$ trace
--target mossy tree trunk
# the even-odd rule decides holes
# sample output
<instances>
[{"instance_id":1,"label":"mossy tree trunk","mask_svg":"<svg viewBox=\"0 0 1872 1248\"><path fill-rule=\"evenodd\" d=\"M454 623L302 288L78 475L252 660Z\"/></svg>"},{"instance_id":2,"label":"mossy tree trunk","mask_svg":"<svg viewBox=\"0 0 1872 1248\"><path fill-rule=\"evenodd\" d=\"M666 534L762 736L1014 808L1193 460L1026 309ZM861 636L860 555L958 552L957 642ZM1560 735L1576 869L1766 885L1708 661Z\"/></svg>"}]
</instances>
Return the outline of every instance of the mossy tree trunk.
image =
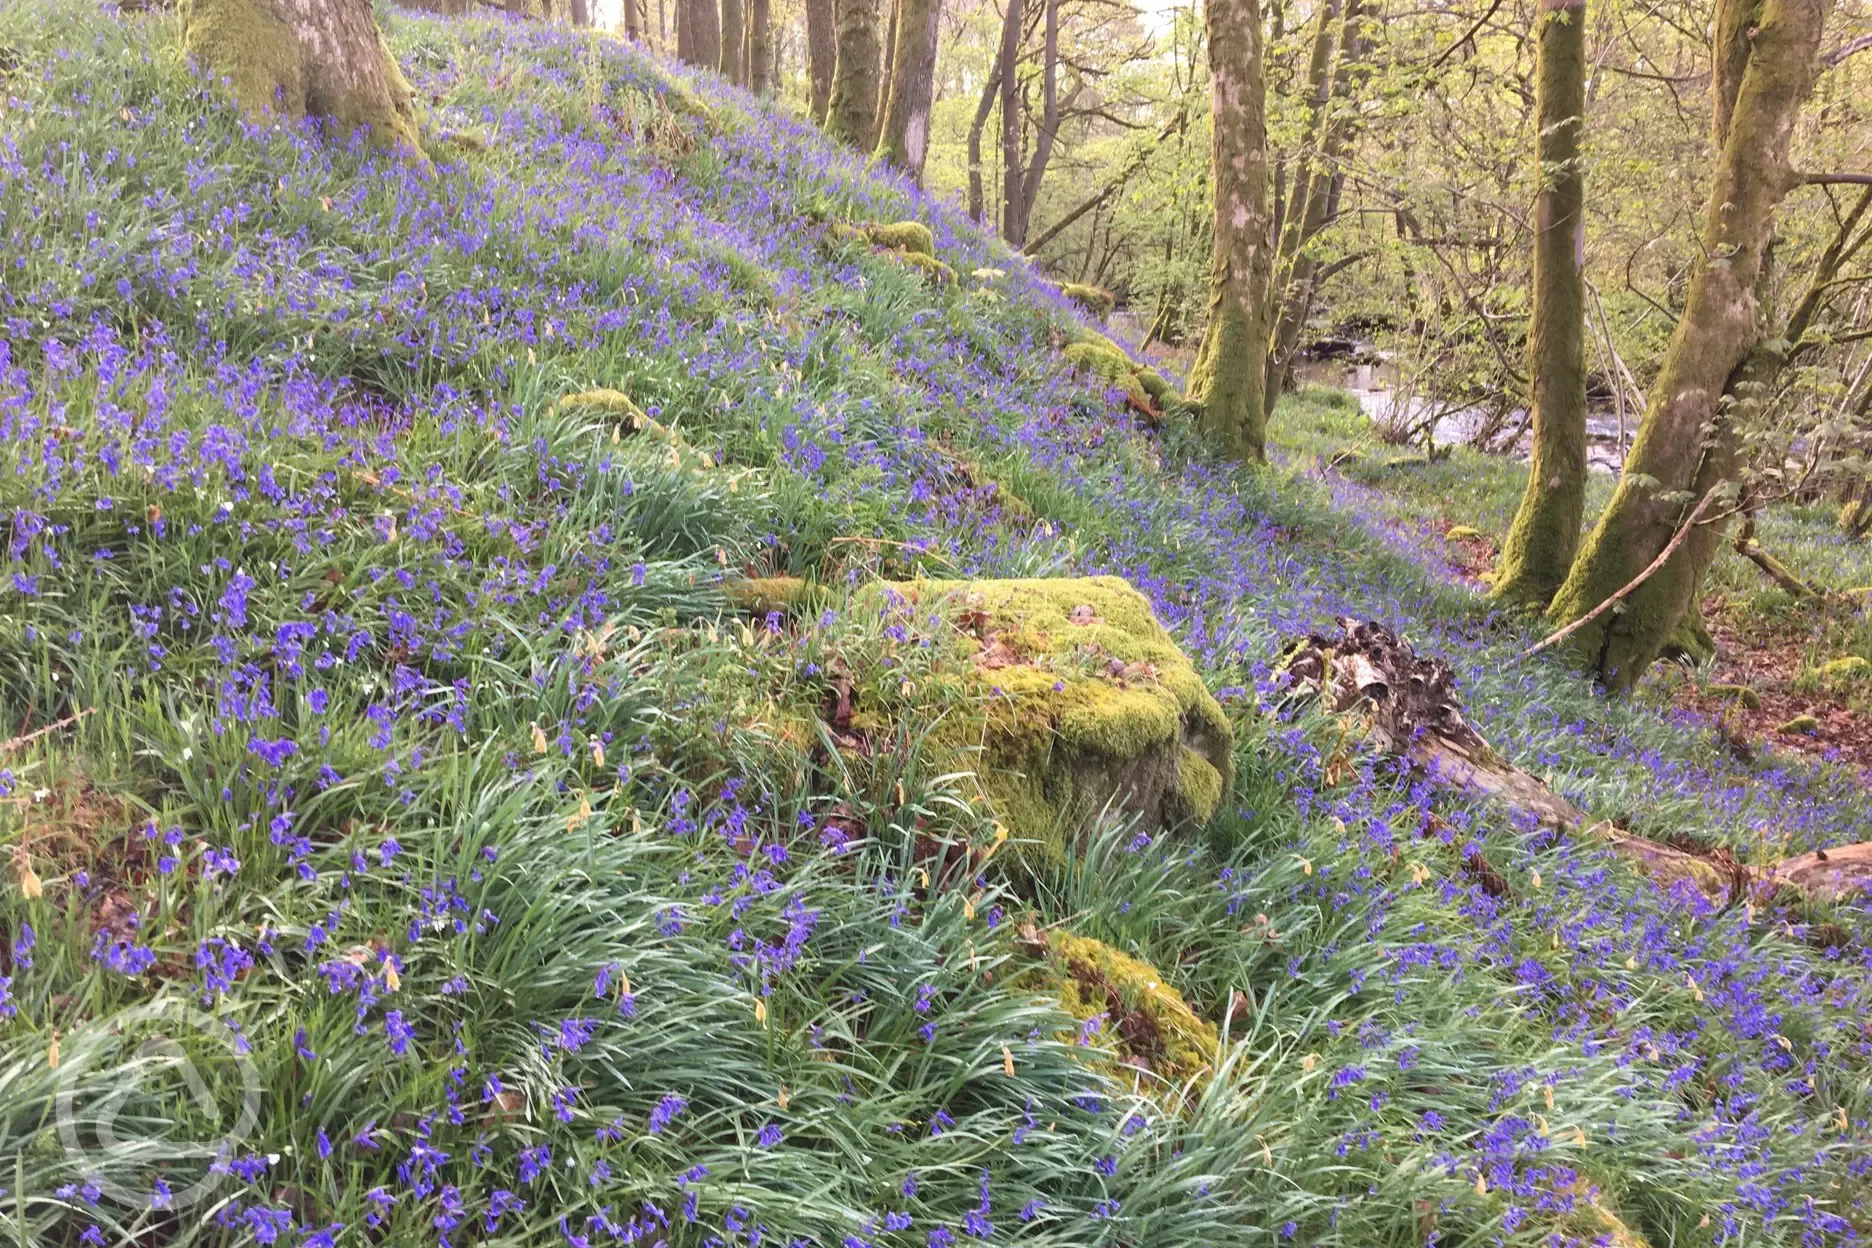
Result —
<instances>
[{"instance_id":1,"label":"mossy tree trunk","mask_svg":"<svg viewBox=\"0 0 1872 1248\"><path fill-rule=\"evenodd\" d=\"M405 150L421 162L423 158L411 91L377 27L370 0L184 0L180 7L184 48L206 72L229 82L236 102L251 116L319 117L341 136L363 128L375 145Z\"/></svg>"},{"instance_id":2,"label":"mossy tree trunk","mask_svg":"<svg viewBox=\"0 0 1872 1248\"><path fill-rule=\"evenodd\" d=\"M1585 222L1582 156L1586 80L1585 0L1540 0L1537 10L1537 155L1542 183L1536 204L1528 357L1531 386L1532 449L1528 481L1502 550L1493 593L1499 600L1544 610L1565 580L1578 549L1586 480L1585 284L1584 273Z\"/></svg>"},{"instance_id":3,"label":"mossy tree trunk","mask_svg":"<svg viewBox=\"0 0 1872 1248\"><path fill-rule=\"evenodd\" d=\"M1714 135L1718 152L1701 233L1700 257L1619 485L1549 610L1560 625L1584 618L1663 554L1678 529L1709 494L1730 489L1738 467L1738 440L1726 396L1738 371L1762 337L1757 292L1779 202L1798 181L1789 156L1792 132L1812 82L1829 0L1719 0L1716 18ZM1629 689L1663 650L1692 604L1704 572L1722 539L1721 522L1698 524L1667 561L1620 604L1573 634L1572 644L1583 665L1611 690ZM1719 502L1705 513L1717 517L1726 510Z\"/></svg>"},{"instance_id":4,"label":"mossy tree trunk","mask_svg":"<svg viewBox=\"0 0 1872 1248\"><path fill-rule=\"evenodd\" d=\"M880 143L885 115L896 67L894 57L903 0L885 0L888 10L880 45L879 85L873 120L873 129L862 146L868 151L876 150Z\"/></svg>"},{"instance_id":5,"label":"mossy tree trunk","mask_svg":"<svg viewBox=\"0 0 1872 1248\"><path fill-rule=\"evenodd\" d=\"M920 185L929 137L940 10L939 0L900 0L896 39L892 54L893 67L877 155L909 173Z\"/></svg>"},{"instance_id":6,"label":"mossy tree trunk","mask_svg":"<svg viewBox=\"0 0 1872 1248\"><path fill-rule=\"evenodd\" d=\"M809 82L809 112L816 123L825 125L836 63L836 25L834 0L805 0L807 70Z\"/></svg>"},{"instance_id":7,"label":"mossy tree trunk","mask_svg":"<svg viewBox=\"0 0 1872 1248\"><path fill-rule=\"evenodd\" d=\"M868 141L873 134L878 93L879 31L879 0L836 0L837 53L831 93L828 101L825 128L832 137L862 150L869 150Z\"/></svg>"},{"instance_id":8,"label":"mossy tree trunk","mask_svg":"<svg viewBox=\"0 0 1872 1248\"><path fill-rule=\"evenodd\" d=\"M719 70L725 78L738 85L745 85L744 70L742 57L745 38L745 14L742 0L720 0L721 44Z\"/></svg>"},{"instance_id":9,"label":"mossy tree trunk","mask_svg":"<svg viewBox=\"0 0 1872 1248\"><path fill-rule=\"evenodd\" d=\"M744 56L748 87L757 95L767 94L772 88L772 28L770 0L747 0L746 42Z\"/></svg>"},{"instance_id":10,"label":"mossy tree trunk","mask_svg":"<svg viewBox=\"0 0 1872 1248\"><path fill-rule=\"evenodd\" d=\"M1188 394L1202 407L1201 428L1222 451L1243 458L1264 459L1264 394L1273 254L1270 222L1262 26L1258 0L1207 0L1206 17L1212 93L1212 202L1213 236L1208 323L1189 377Z\"/></svg>"}]
</instances>

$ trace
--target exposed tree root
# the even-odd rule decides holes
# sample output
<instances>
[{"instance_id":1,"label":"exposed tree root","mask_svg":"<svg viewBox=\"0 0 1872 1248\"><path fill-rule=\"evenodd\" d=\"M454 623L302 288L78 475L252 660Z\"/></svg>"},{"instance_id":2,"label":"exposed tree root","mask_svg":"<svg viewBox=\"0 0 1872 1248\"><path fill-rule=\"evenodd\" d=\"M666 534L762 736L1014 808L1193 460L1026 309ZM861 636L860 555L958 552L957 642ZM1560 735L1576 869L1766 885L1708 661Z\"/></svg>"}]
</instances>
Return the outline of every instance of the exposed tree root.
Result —
<instances>
[{"instance_id":1,"label":"exposed tree root","mask_svg":"<svg viewBox=\"0 0 1872 1248\"><path fill-rule=\"evenodd\" d=\"M1448 664L1417 654L1391 630L1372 622L1343 618L1341 638L1308 637L1290 645L1284 665L1300 695L1319 698L1336 713L1368 716L1368 738L1383 752L1404 758L1448 787L1483 794L1543 826L1562 829L1599 840L1667 886L1684 880L1715 901L1766 900L1783 893L1807 901L1832 901L1856 895L1872 895L1872 842L1813 852L1772 864L1743 864L1723 849L1685 847L1634 835L1610 821L1598 820L1495 751L1463 718Z\"/></svg>"}]
</instances>

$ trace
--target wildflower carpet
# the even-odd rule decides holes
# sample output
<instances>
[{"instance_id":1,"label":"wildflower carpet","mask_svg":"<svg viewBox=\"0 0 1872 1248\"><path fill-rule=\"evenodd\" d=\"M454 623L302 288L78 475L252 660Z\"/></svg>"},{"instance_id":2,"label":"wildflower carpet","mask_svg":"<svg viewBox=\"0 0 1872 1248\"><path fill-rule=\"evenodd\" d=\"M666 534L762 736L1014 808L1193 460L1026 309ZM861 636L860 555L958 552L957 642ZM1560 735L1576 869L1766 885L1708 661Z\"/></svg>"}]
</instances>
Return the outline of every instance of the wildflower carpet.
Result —
<instances>
[{"instance_id":1,"label":"wildflower carpet","mask_svg":"<svg viewBox=\"0 0 1872 1248\"><path fill-rule=\"evenodd\" d=\"M424 110L432 170L302 130L248 126L182 59L172 16L104 14L77 0L17 0L0 11L0 505L5 511L0 830L10 848L0 950L0 1218L21 1243L1030 1245L1844 1243L1864 1236L1868 1149L1867 921L1859 908L1723 907L1396 771L1337 723L1284 700L1281 639L1349 615L1380 619L1456 666L1471 717L1495 745L1589 811L1759 861L1872 836L1872 805L1848 775L1773 755L1743 763L1697 725L1600 699L1425 557L1429 542L1299 479L1215 463L1138 380L1074 373L1083 315L991 240L774 108L613 41L518 23L383 19ZM1044 735L1152 751L1162 801L1101 812L1040 772ZM1080 594L1005 583L1090 576L1101 578Z\"/></svg>"}]
</instances>

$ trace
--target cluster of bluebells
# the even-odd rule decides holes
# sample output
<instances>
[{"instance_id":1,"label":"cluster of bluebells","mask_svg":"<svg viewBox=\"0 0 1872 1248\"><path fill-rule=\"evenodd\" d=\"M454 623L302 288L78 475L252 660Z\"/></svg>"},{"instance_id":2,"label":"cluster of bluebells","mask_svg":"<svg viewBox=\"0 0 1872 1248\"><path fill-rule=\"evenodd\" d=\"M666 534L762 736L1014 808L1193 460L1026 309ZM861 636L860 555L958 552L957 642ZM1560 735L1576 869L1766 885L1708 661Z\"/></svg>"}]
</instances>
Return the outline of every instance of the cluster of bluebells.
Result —
<instances>
[{"instance_id":1,"label":"cluster of bluebells","mask_svg":"<svg viewBox=\"0 0 1872 1248\"><path fill-rule=\"evenodd\" d=\"M448 1246L524 1224L571 1244L1110 1242L1208 1157L1245 1157L1233 1123L1185 1129L1100 1081L1118 1019L1000 1036L1016 1066L1053 1072L1043 1093L994 1075L964 1098L913 1104L854 1047L889 1018L916 1041L906 1066L976 1062L988 990L953 969L1009 940L997 909L975 922L971 944L922 948L923 898L889 871L840 892L864 860L843 791L803 810L778 797L789 777L724 771L690 739L692 769L651 733L650 660L619 661L593 639L654 627L725 565L782 558L785 519L636 447L581 441L513 401L521 359L681 359L651 412L770 448L760 471L865 510L901 557L977 575L1116 573L1140 588L1235 709L1278 718L1277 638L1351 614L1385 619L1456 665L1493 740L1589 784L1642 776L1740 846L1763 824L1796 846L1859 838L1872 808L1813 771L1742 772L1686 724L1631 738L1589 697L1555 701L1551 672L1495 672L1517 640L1452 600L1434 567L1398 574L1373 551L1422 555L1344 493L1366 553L1294 544L1288 517L1225 464L1162 459L1110 398L1030 362L1066 310L1018 265L997 297L899 316L769 317L740 274L757 265L781 305L841 299L887 276L813 244L810 217L828 199L859 216L918 215L959 270L1008 261L957 217L776 115L707 133L714 161L689 166L621 106L568 121L597 64L612 95L667 95L666 74L632 49L500 22L465 36L425 23L415 86L512 156L499 175L443 158L437 178L308 132L179 131L194 90L147 59L135 88L50 63L20 110L51 125L74 108L123 115L120 146L64 150L6 133L1 143L0 440L8 447L7 642L48 657L104 652L61 604L81 596L127 621L132 689L181 699L156 748L199 805L197 836L166 819L137 831L142 878L69 882L95 924L89 963L124 998L173 977L296 1070L354 1061L374 1070L373 1107L341 1106L293 1149L236 1149L213 1164L232 1190L213 1215L231 1237L318 1248L345 1228L276 1194L326 1189L316 1169L367 1177L342 1222ZM1288 1223L1242 1165L1174 1199L1186 1227L1209 1216L1323 1236L1368 1213L1375 1184L1410 1181L1409 1199L1528 1240L1592 1203L1592 1175L1557 1152L1570 1100L1597 1106L1581 1139L1673 1138L1723 1237L1850 1240L1831 1185L1865 1178L1864 1122L1824 1131L1814 1111L1866 1068L1864 952L1783 942L1532 837L1519 842L1549 875L1527 902L1455 873L1413 881L1393 869L1405 847L1440 841L1462 858L1501 829L1363 758L1339 775L1304 724L1274 722L1261 761L1305 827L1342 830L1329 862L1297 840L1257 862L1215 866L1175 838L1128 834L1123 852L1209 909L1190 945L1238 940L1270 978L1334 1001L1304 1071L1306 1126L1341 1174ZM490 790L527 792L571 836L605 826L610 869L564 885L630 932L574 971L492 984L498 953L544 922L522 886L547 855L512 819L446 805L467 757L498 764ZM1438 1108L1419 1103L1433 1024L1499 1023L1497 997L1552 1060L1468 1056L1472 1087ZM759 1180L782 1163L855 1166L836 1121L887 1115L866 1147L950 1178L838 1173L854 1226ZM947 439L962 427L983 455L1017 459L1104 517L1077 534L1008 506L999 486L959 472ZM784 1021L807 1039L814 1087L721 1090L697 1070L764 1063ZM15 924L0 1013L35 1045L19 1004L45 931ZM170 951L157 916L188 888L192 905L241 919ZM841 620L829 609L799 640L794 677L823 682ZM220 142L177 185L144 176L157 151ZM130 201L168 224L141 234L101 230L95 202ZM679 1083L617 1080L689 1036ZM1310 944L1281 938L1296 913L1328 913L1341 934ZM922 647L938 626L900 612L884 628L891 647ZM700 697L654 710L672 722L706 711L697 739L732 713ZM224 145L265 142L278 167L256 183ZM290 883L285 917L238 911L269 880ZM805 984L830 985L818 1016L780 1020ZM714 81L688 78L715 110L759 109ZM126 881L162 897L149 911L115 905ZM1694 1128L1649 1111L1698 1096ZM80 1212L103 1198L80 1181L59 1194ZM774 646L793 644L778 615L756 623Z\"/></svg>"}]
</instances>

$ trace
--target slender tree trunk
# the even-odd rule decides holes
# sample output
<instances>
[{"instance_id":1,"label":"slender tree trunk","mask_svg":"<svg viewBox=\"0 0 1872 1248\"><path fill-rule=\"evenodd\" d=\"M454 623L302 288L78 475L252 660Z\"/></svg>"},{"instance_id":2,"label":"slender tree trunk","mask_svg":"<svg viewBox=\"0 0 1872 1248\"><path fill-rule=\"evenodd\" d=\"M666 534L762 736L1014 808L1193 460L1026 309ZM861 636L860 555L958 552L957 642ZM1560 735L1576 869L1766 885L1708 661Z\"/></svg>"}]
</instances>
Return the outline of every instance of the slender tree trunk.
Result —
<instances>
[{"instance_id":1,"label":"slender tree trunk","mask_svg":"<svg viewBox=\"0 0 1872 1248\"><path fill-rule=\"evenodd\" d=\"M837 0L837 55L831 93L828 102L826 128L831 137L863 150L874 129L878 79L878 0Z\"/></svg>"},{"instance_id":2,"label":"slender tree trunk","mask_svg":"<svg viewBox=\"0 0 1872 1248\"><path fill-rule=\"evenodd\" d=\"M748 87L757 95L765 95L773 89L773 54L771 8L771 0L747 0L746 43L744 57Z\"/></svg>"},{"instance_id":3,"label":"slender tree trunk","mask_svg":"<svg viewBox=\"0 0 1872 1248\"><path fill-rule=\"evenodd\" d=\"M1016 243L1024 233L1020 219L1021 193L1024 171L1021 150L1022 111L1018 70L1018 60L1025 17L1023 0L1006 0L1007 10L1003 26L999 57L1003 194L1002 235L1011 243Z\"/></svg>"},{"instance_id":4,"label":"slender tree trunk","mask_svg":"<svg viewBox=\"0 0 1872 1248\"><path fill-rule=\"evenodd\" d=\"M1737 372L1761 338L1757 286L1772 237L1775 209L1799 178L1788 162L1792 131L1810 90L1829 0L1720 0L1716 18L1715 135L1718 149L1701 236L1700 257L1619 485L1549 610L1560 624L1582 619L1662 554L1687 518L1710 493L1728 488L1738 469L1738 437L1724 399ZM1658 656L1693 604L1701 578L1722 539L1722 523L1699 524L1668 560L1619 605L1575 633L1571 645L1586 667L1609 689L1628 690Z\"/></svg>"},{"instance_id":5,"label":"slender tree trunk","mask_svg":"<svg viewBox=\"0 0 1872 1248\"><path fill-rule=\"evenodd\" d=\"M589 8L589 0L570 0L570 17L573 25L577 27L587 27L591 25L591 20Z\"/></svg>"},{"instance_id":6,"label":"slender tree trunk","mask_svg":"<svg viewBox=\"0 0 1872 1248\"><path fill-rule=\"evenodd\" d=\"M678 57L686 63L704 68L715 69L720 65L721 51L720 13L716 0L676 0L677 42Z\"/></svg>"},{"instance_id":7,"label":"slender tree trunk","mask_svg":"<svg viewBox=\"0 0 1872 1248\"><path fill-rule=\"evenodd\" d=\"M1060 107L1057 88L1059 57L1058 0L1045 0L1045 29L1043 49L1043 111L1033 157L1018 187L1021 200L1018 237L1011 237L1007 240L1019 249L1024 246L1053 149L1060 118Z\"/></svg>"},{"instance_id":8,"label":"slender tree trunk","mask_svg":"<svg viewBox=\"0 0 1872 1248\"><path fill-rule=\"evenodd\" d=\"M1504 544L1493 593L1498 600L1544 610L1566 578L1578 549L1586 483L1585 260L1584 182L1581 158L1587 69L1585 0L1540 0L1537 10L1537 156L1542 186L1535 206L1535 230L1528 353L1531 388L1532 449L1528 482Z\"/></svg>"},{"instance_id":9,"label":"slender tree trunk","mask_svg":"<svg viewBox=\"0 0 1872 1248\"><path fill-rule=\"evenodd\" d=\"M414 112L412 92L377 28L370 0L184 0L180 7L184 48L210 75L228 80L237 104L250 115L314 116L323 119L341 136L363 128L374 145L405 150L425 165Z\"/></svg>"},{"instance_id":10,"label":"slender tree trunk","mask_svg":"<svg viewBox=\"0 0 1872 1248\"><path fill-rule=\"evenodd\" d=\"M1292 197L1275 264L1276 321L1271 340L1264 404L1270 419L1279 396L1288 384L1293 360L1313 304L1319 261L1309 245L1333 219L1345 177L1338 164L1352 128L1347 109L1334 116L1335 105L1343 106L1351 94L1354 79L1360 72L1366 45L1360 28L1363 17L1358 0L1347 0L1336 62L1330 79L1322 87L1313 121L1314 134L1295 169Z\"/></svg>"},{"instance_id":11,"label":"slender tree trunk","mask_svg":"<svg viewBox=\"0 0 1872 1248\"><path fill-rule=\"evenodd\" d=\"M643 10L639 7L641 0L623 0L623 13L626 38L633 43L641 41L645 33L644 29Z\"/></svg>"},{"instance_id":12,"label":"slender tree trunk","mask_svg":"<svg viewBox=\"0 0 1872 1248\"><path fill-rule=\"evenodd\" d=\"M892 58L893 66L878 149L879 156L907 172L920 186L927 152L933 96L940 0L898 0L899 17Z\"/></svg>"},{"instance_id":13,"label":"slender tree trunk","mask_svg":"<svg viewBox=\"0 0 1872 1248\"><path fill-rule=\"evenodd\" d=\"M872 130L862 147L868 151L875 150L879 145L888 102L892 89L892 83L896 68L895 54L902 4L902 0L889 0L888 15L880 48L880 67L878 93Z\"/></svg>"},{"instance_id":14,"label":"slender tree trunk","mask_svg":"<svg viewBox=\"0 0 1872 1248\"><path fill-rule=\"evenodd\" d=\"M1212 198L1213 240L1208 323L1188 380L1188 394L1202 406L1201 428L1227 455L1264 460L1264 397L1272 269L1262 28L1258 0L1207 0L1206 14L1212 95Z\"/></svg>"},{"instance_id":15,"label":"slender tree trunk","mask_svg":"<svg viewBox=\"0 0 1872 1248\"><path fill-rule=\"evenodd\" d=\"M835 0L805 0L810 113L816 123L824 125L827 119L827 107L831 93L836 61L836 17Z\"/></svg>"},{"instance_id":16,"label":"slender tree trunk","mask_svg":"<svg viewBox=\"0 0 1872 1248\"><path fill-rule=\"evenodd\" d=\"M1001 83L1001 68L998 59L984 84L975 114L968 133L968 211L971 219L979 225L985 221L985 203L983 182L982 139L988 118L992 110Z\"/></svg>"},{"instance_id":17,"label":"slender tree trunk","mask_svg":"<svg viewBox=\"0 0 1872 1248\"><path fill-rule=\"evenodd\" d=\"M745 38L745 15L742 0L719 0L721 31L719 71L730 81L738 85L745 85L742 55Z\"/></svg>"}]
</instances>

